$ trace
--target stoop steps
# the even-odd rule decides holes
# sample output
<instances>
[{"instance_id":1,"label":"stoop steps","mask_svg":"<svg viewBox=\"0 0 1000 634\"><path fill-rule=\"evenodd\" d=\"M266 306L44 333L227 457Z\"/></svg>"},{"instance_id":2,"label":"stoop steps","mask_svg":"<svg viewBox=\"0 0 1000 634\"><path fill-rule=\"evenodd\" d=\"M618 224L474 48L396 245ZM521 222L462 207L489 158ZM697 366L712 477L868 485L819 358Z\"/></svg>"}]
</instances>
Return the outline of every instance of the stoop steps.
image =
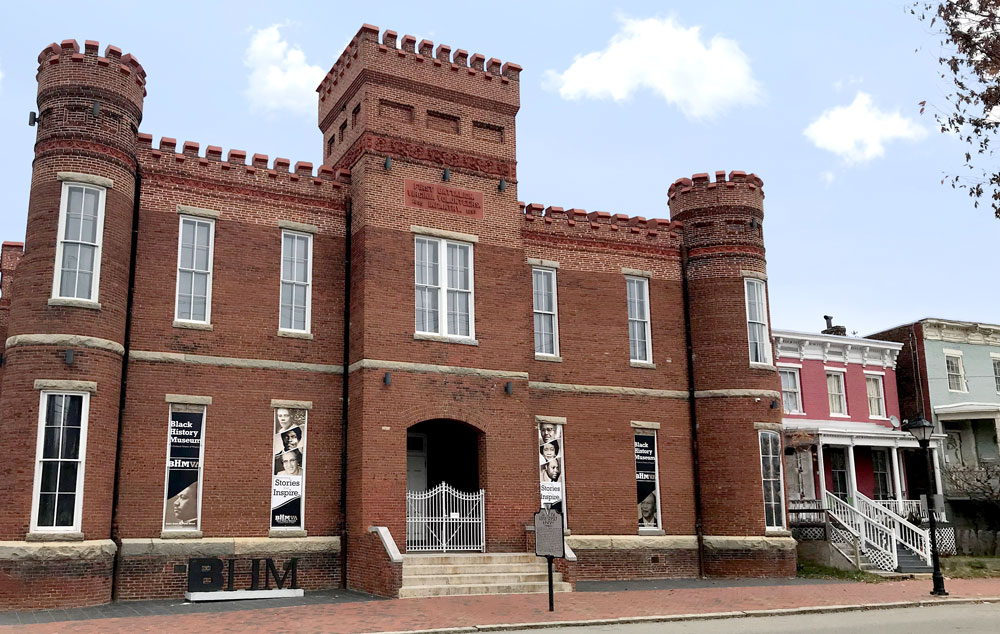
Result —
<instances>
[{"instance_id":1,"label":"stoop steps","mask_svg":"<svg viewBox=\"0 0 1000 634\"><path fill-rule=\"evenodd\" d=\"M406 554L403 561L402 584L398 597L405 598L462 595L539 593L549 591L546 560L529 553L494 553L434 554ZM571 584L563 581L560 573L553 573L554 592L572 592Z\"/></svg>"}]
</instances>

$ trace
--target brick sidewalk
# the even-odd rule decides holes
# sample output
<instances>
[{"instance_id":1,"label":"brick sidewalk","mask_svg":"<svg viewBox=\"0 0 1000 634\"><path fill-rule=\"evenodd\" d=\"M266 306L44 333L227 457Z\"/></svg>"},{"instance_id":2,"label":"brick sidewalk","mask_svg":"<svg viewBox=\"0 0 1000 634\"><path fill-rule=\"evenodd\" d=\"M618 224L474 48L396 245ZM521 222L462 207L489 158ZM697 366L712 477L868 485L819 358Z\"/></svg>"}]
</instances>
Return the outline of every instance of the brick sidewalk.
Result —
<instances>
[{"instance_id":1,"label":"brick sidewalk","mask_svg":"<svg viewBox=\"0 0 1000 634\"><path fill-rule=\"evenodd\" d=\"M557 594L555 613L547 612L547 594L427 598L240 610L231 612L101 619L3 627L0 634L14 630L27 633L156 632L195 632L202 634L249 631L350 634L429 629L505 623L526 623L789 608L929 600L930 580L921 579L877 584L857 583L684 589L619 592L596 592ZM947 586L952 598L1000 597L1000 579L977 580L947 580Z\"/></svg>"}]
</instances>

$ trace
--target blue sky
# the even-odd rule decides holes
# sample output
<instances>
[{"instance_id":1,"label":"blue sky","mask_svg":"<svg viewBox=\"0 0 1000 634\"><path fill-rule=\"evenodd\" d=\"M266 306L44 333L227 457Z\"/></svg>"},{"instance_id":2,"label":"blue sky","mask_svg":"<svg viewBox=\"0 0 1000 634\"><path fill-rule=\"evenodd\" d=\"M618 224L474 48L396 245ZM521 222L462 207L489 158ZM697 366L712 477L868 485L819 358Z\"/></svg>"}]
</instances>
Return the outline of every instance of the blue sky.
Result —
<instances>
[{"instance_id":1,"label":"blue sky","mask_svg":"<svg viewBox=\"0 0 1000 634\"><path fill-rule=\"evenodd\" d=\"M927 315L1000 324L996 259L1000 225L989 209L975 209L966 194L941 185L942 177L961 169L962 143L937 131L931 112L944 108L948 85L938 77L938 39L906 11L907 2L884 0L749 3L720 1L709 3L516 2L463 4L332 2L175 2L158 9L137 2L65 3L5 5L0 25L0 184L6 195L0 222L0 239L23 240L35 129L27 126L27 113L35 109L37 53L48 43L68 38L114 44L136 56L149 74L142 132L198 142L320 164L322 144L316 121L315 86L363 22L521 64L521 109L517 121L519 198L525 202L667 218L666 190L675 179L699 172L742 170L759 174L765 183L765 223L772 320L777 329L820 330L824 313L862 335ZM921 100L928 100L928 114L918 114Z\"/></svg>"}]
</instances>

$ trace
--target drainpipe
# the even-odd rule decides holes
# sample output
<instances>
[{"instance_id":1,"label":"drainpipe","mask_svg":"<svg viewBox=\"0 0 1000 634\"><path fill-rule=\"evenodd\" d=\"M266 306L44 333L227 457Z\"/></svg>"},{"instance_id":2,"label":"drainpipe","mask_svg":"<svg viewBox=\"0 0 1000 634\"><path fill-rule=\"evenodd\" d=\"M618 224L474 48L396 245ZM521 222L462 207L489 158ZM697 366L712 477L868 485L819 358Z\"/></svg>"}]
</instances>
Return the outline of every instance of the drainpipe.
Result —
<instances>
[{"instance_id":1,"label":"drainpipe","mask_svg":"<svg viewBox=\"0 0 1000 634\"><path fill-rule=\"evenodd\" d=\"M120 389L120 397L118 417L111 517L110 539L118 545L113 561L112 578L112 601L116 601L118 596L118 577L121 555L120 539L118 535L118 516L120 485L120 472L122 456L123 427L128 377L131 329L132 325L139 222L140 198L142 178L137 158L133 156L135 168L133 211L130 254L125 326Z\"/></svg>"},{"instance_id":2,"label":"drainpipe","mask_svg":"<svg viewBox=\"0 0 1000 634\"><path fill-rule=\"evenodd\" d=\"M690 298L688 279L688 245L681 245L682 293L685 324L685 337L688 383L688 395L693 473L693 485L695 516L695 529L697 542L698 572L698 577L704 577L704 542L700 472L697 416L695 396L694 361L691 321Z\"/></svg>"},{"instance_id":3,"label":"drainpipe","mask_svg":"<svg viewBox=\"0 0 1000 634\"><path fill-rule=\"evenodd\" d=\"M348 535L346 519L347 509L347 481L348 401L349 372L350 318L351 265L352 251L352 201L348 198L347 203L345 226L345 258L343 332L343 352L341 438L341 477L340 482L341 544L341 584L343 589L347 588Z\"/></svg>"}]
</instances>

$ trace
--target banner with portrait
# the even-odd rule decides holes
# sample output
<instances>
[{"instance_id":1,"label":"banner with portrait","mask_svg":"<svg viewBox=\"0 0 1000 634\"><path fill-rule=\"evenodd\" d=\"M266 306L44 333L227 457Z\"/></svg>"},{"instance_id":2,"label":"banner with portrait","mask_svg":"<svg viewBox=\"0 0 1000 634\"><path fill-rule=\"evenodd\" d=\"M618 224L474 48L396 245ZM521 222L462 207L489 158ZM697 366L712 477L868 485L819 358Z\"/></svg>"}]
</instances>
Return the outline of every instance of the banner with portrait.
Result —
<instances>
[{"instance_id":1,"label":"banner with portrait","mask_svg":"<svg viewBox=\"0 0 1000 634\"><path fill-rule=\"evenodd\" d=\"M168 433L168 445L163 526L165 530L198 530L200 521L200 504L205 410L204 406L172 404L170 410Z\"/></svg>"},{"instance_id":2,"label":"banner with portrait","mask_svg":"<svg viewBox=\"0 0 1000 634\"><path fill-rule=\"evenodd\" d=\"M564 455L562 425L548 422L538 422L538 453L541 503L561 512L565 516L565 512L563 507L564 497L563 460Z\"/></svg>"},{"instance_id":3,"label":"banner with portrait","mask_svg":"<svg viewBox=\"0 0 1000 634\"><path fill-rule=\"evenodd\" d=\"M634 448L637 500L638 520L640 528L660 528L659 498L655 431L651 431L643 433L636 433L634 439Z\"/></svg>"},{"instance_id":4,"label":"banner with portrait","mask_svg":"<svg viewBox=\"0 0 1000 634\"><path fill-rule=\"evenodd\" d=\"M280 529L303 529L303 500L305 465L307 410L281 407L274 409L273 459L272 470L273 477L271 497L271 528Z\"/></svg>"}]
</instances>

